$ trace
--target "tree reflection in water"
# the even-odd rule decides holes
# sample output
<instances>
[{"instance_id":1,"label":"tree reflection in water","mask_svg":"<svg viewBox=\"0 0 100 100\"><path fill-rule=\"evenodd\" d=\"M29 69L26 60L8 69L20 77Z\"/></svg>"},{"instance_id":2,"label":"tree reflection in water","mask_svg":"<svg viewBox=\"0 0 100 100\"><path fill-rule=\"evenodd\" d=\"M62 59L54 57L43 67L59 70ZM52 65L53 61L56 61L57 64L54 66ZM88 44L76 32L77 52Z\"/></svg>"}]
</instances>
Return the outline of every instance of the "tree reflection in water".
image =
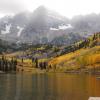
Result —
<instances>
[{"instance_id":1,"label":"tree reflection in water","mask_svg":"<svg viewBox=\"0 0 100 100\"><path fill-rule=\"evenodd\" d=\"M96 80L96 77L92 75L93 76L85 75L75 75L69 74L71 75L65 74L59 74L61 73L56 74L50 73L52 74L0 74L0 100L89 100L87 99L91 96L100 96L100 80Z\"/></svg>"}]
</instances>

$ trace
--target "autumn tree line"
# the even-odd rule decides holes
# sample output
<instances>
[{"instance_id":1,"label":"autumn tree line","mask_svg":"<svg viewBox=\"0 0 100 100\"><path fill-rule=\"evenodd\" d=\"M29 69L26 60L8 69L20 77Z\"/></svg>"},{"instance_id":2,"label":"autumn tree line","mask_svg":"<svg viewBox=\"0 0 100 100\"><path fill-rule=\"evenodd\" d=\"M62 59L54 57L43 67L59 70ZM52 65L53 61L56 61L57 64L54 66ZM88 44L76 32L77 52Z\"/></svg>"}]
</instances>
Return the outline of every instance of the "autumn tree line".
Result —
<instances>
[{"instance_id":1,"label":"autumn tree line","mask_svg":"<svg viewBox=\"0 0 100 100\"><path fill-rule=\"evenodd\" d=\"M46 61L39 62L39 59L37 58L32 58L32 63L35 63L35 67L38 68L40 68L42 70L47 68L48 64Z\"/></svg>"},{"instance_id":2,"label":"autumn tree line","mask_svg":"<svg viewBox=\"0 0 100 100\"><path fill-rule=\"evenodd\" d=\"M73 52L82 48L89 48L93 47L97 45L98 41L100 38L100 32L96 33L88 38L79 42L78 42L66 47L64 51L63 51L61 55L67 53ZM32 58L32 63L35 63L35 67L38 68L40 68L42 70L43 69L52 68L52 67L50 64L48 67L48 62L44 61L45 62L39 62L39 59L37 58ZM100 44L99 43L99 45L100 45Z\"/></svg>"},{"instance_id":3,"label":"autumn tree line","mask_svg":"<svg viewBox=\"0 0 100 100\"><path fill-rule=\"evenodd\" d=\"M11 58L11 60L9 60L4 56L3 55L0 59L0 71L7 72L16 71L17 67L17 59L15 58Z\"/></svg>"},{"instance_id":4,"label":"autumn tree line","mask_svg":"<svg viewBox=\"0 0 100 100\"><path fill-rule=\"evenodd\" d=\"M96 45L100 45L100 44L98 44L98 40L100 39L100 32L99 32L97 33L96 33L92 36L91 36L88 38L79 42L78 42L66 47L62 52L61 55L64 55L62 54L73 52L82 48L90 48L96 46Z\"/></svg>"}]
</instances>

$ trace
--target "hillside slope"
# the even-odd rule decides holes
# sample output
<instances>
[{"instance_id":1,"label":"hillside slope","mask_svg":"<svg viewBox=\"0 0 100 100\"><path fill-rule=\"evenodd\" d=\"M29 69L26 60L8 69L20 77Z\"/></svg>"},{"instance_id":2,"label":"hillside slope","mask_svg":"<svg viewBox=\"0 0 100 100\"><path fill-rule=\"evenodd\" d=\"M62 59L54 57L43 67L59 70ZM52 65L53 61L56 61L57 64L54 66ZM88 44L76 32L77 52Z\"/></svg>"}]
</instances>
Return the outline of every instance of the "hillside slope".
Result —
<instances>
[{"instance_id":1,"label":"hillside slope","mask_svg":"<svg viewBox=\"0 0 100 100\"><path fill-rule=\"evenodd\" d=\"M91 69L89 70L95 69L99 69L100 71L100 38L99 36L100 34L98 33L93 36L88 38L87 40L90 39L92 40L88 43L85 44L87 45L82 45L82 47L73 51L72 50L69 54L66 50L67 54L66 53L63 55L52 59L49 63L50 66L51 64L51 67L56 69L57 70L63 71L74 70L86 70L87 68L87 70ZM81 43L83 43L82 41Z\"/></svg>"}]
</instances>

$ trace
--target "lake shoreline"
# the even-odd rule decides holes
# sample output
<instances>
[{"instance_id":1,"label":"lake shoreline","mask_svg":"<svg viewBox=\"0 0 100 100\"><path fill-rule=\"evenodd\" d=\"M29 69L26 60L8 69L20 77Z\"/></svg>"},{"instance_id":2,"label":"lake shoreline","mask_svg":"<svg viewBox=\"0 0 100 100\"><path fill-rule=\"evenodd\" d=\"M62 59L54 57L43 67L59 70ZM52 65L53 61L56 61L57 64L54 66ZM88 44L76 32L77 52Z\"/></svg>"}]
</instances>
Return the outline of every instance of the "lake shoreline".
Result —
<instances>
[{"instance_id":1,"label":"lake shoreline","mask_svg":"<svg viewBox=\"0 0 100 100\"><path fill-rule=\"evenodd\" d=\"M18 67L17 70L17 72L21 72L25 73L23 72L27 73L25 72L32 73L41 73L39 74L44 73L64 73L68 74L66 73L71 74L95 74L100 75L100 71L97 72L93 70L89 71L85 70L86 71L77 70L73 70L67 71L59 70L49 69L51 70L44 69L42 70L38 68L30 68L24 67L26 68L20 67Z\"/></svg>"}]
</instances>

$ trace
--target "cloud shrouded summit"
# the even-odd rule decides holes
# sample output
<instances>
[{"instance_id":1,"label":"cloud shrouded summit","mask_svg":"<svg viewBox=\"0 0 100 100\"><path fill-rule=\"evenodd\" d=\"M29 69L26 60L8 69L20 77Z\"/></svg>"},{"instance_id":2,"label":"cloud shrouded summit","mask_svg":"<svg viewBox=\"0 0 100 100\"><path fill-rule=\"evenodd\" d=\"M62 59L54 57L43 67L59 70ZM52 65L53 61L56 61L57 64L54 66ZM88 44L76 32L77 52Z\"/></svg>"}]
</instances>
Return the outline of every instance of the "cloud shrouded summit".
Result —
<instances>
[{"instance_id":1,"label":"cloud shrouded summit","mask_svg":"<svg viewBox=\"0 0 100 100\"><path fill-rule=\"evenodd\" d=\"M30 12L25 12L17 14L14 16L13 17L7 16L0 19L0 38L6 40L14 42L18 41L23 42L28 42L41 43L52 42L53 40L53 43L65 43L65 42L70 44L69 42L73 40L76 40L74 41L81 39L81 37L84 38L96 32L99 32L100 30L100 14L91 14L84 16L77 16L71 19L67 19L67 18L54 11L50 10L47 8L43 6L39 6L38 8L33 11L35 12L29 13ZM64 41L63 41L64 35L68 35L67 36ZM60 37L61 35L61 38L57 38Z\"/></svg>"}]
</instances>

